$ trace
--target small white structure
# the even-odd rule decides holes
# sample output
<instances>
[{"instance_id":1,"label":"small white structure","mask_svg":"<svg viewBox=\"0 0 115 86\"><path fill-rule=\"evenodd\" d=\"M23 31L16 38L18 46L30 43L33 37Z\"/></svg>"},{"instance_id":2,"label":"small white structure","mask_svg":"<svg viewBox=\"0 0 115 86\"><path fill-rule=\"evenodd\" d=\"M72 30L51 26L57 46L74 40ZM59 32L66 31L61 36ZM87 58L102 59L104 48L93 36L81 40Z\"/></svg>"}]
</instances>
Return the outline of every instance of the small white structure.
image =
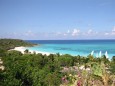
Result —
<instances>
[{"instance_id":1,"label":"small white structure","mask_svg":"<svg viewBox=\"0 0 115 86\"><path fill-rule=\"evenodd\" d=\"M109 58L107 51L105 53L106 58Z\"/></svg>"},{"instance_id":2,"label":"small white structure","mask_svg":"<svg viewBox=\"0 0 115 86\"><path fill-rule=\"evenodd\" d=\"M102 52L100 50L99 57L103 56L102 55Z\"/></svg>"},{"instance_id":3,"label":"small white structure","mask_svg":"<svg viewBox=\"0 0 115 86\"><path fill-rule=\"evenodd\" d=\"M94 53L94 52L93 50L91 53L92 57Z\"/></svg>"}]
</instances>

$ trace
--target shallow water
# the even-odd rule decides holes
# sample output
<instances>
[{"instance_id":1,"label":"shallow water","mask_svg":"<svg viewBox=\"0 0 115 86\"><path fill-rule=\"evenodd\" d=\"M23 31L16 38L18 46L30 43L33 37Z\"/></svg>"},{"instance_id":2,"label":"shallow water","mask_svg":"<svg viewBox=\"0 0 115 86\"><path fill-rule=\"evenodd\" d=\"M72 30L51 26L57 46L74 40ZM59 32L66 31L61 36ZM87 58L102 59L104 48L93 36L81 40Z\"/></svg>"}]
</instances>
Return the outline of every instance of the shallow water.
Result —
<instances>
[{"instance_id":1,"label":"shallow water","mask_svg":"<svg viewBox=\"0 0 115 86\"><path fill-rule=\"evenodd\" d=\"M115 56L115 40L26 40L26 41L39 44L42 44L37 46L27 48L29 49L39 51L46 52L55 53L66 54L77 55L86 56L92 53L93 55L98 57L102 55L107 55L110 59L113 56Z\"/></svg>"}]
</instances>

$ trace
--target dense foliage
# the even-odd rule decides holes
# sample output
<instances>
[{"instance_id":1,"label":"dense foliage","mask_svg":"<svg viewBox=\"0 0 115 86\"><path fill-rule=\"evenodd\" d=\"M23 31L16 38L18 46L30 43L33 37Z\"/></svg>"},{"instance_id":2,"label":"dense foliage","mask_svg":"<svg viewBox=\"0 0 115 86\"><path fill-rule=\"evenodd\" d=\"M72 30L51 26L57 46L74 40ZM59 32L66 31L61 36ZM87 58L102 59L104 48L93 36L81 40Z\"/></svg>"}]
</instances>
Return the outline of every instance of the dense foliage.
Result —
<instances>
[{"instance_id":1,"label":"dense foliage","mask_svg":"<svg viewBox=\"0 0 115 86\"><path fill-rule=\"evenodd\" d=\"M21 86L19 85L26 86L42 86L53 85L58 86L60 84L61 73L59 71L60 67L57 63L57 61L53 56L49 57L40 55L42 54L31 55L33 54L28 54L22 55L20 52L16 51L8 51L6 55L3 59L4 64L5 68L5 69L1 74L2 78L1 79L2 83L1 81L2 86Z\"/></svg>"},{"instance_id":2,"label":"dense foliage","mask_svg":"<svg viewBox=\"0 0 115 86\"><path fill-rule=\"evenodd\" d=\"M88 81L94 80L92 81L98 82L97 86L109 86L105 84L111 84L113 83L113 79L109 77L109 76L113 77L114 77L114 74L112 72L114 72L115 62L114 60L110 61L106 58L105 57L99 58L94 58L89 55L88 57L74 56L67 55L51 54L48 56L40 54L22 54L21 52L12 50L14 51L9 51L5 52L3 57L0 58L3 60L3 66L5 66L5 69L2 71L0 71L0 82L1 86L67 86L65 85L69 86L73 84L75 84L72 86L76 86L76 84L82 83L81 85L77 85L79 86L83 86L83 83L86 84L92 84ZM93 69L91 71L87 71L79 68L83 65L87 66L85 68L85 69L89 68ZM105 68L104 67L110 68L111 70L110 73L107 72ZM77 67L77 69L73 68L76 67ZM107 74L110 74L111 75L107 76L109 75ZM101 59L101 63L100 61ZM111 65L113 66L110 66ZM99 80L101 81L98 81Z\"/></svg>"},{"instance_id":3,"label":"dense foliage","mask_svg":"<svg viewBox=\"0 0 115 86\"><path fill-rule=\"evenodd\" d=\"M0 50L6 50L10 49L21 46L32 46L36 44L33 44L26 42L22 40L16 39L0 39Z\"/></svg>"},{"instance_id":4,"label":"dense foliage","mask_svg":"<svg viewBox=\"0 0 115 86\"><path fill-rule=\"evenodd\" d=\"M27 50L25 50L25 54L22 54L21 52L13 50L11 51L6 51L5 49L0 50L0 68L4 68L2 69L0 69L0 86L115 86L115 57L114 57L110 60L104 56L97 58L95 58L91 55L86 56L88 57L76 56L72 56L67 54L65 55L60 55L59 53L55 54L50 54L49 56L40 54L35 54L37 53L32 54ZM8 46L3 45L6 47Z\"/></svg>"}]
</instances>

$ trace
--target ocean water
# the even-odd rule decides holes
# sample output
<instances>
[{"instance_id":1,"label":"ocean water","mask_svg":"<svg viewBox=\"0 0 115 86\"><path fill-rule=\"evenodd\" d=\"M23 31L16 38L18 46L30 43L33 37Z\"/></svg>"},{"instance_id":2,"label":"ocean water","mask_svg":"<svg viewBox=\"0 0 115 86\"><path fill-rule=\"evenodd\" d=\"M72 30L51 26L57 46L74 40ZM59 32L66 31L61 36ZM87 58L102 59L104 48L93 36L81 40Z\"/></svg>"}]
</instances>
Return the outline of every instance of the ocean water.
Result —
<instances>
[{"instance_id":1,"label":"ocean water","mask_svg":"<svg viewBox=\"0 0 115 86\"><path fill-rule=\"evenodd\" d=\"M95 57L99 57L103 55L105 55L109 58L112 58L112 56L115 56L115 40L25 40L32 43L40 44L40 45L32 47L28 47L27 49L29 49L39 51L45 52L56 53L64 54L68 54L72 55L77 56L77 55L86 56L90 54L94 55Z\"/></svg>"}]
</instances>

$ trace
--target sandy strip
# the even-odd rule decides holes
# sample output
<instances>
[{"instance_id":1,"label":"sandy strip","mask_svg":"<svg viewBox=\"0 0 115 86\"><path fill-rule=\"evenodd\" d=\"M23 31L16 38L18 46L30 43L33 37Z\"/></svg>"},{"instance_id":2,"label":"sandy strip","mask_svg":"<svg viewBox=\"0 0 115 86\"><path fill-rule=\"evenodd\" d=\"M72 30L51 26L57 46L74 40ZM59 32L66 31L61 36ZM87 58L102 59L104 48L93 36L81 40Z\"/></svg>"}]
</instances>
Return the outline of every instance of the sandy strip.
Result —
<instances>
[{"instance_id":1,"label":"sandy strip","mask_svg":"<svg viewBox=\"0 0 115 86\"><path fill-rule=\"evenodd\" d=\"M44 52L31 50L28 49L30 53L31 51L32 55L34 53L39 54L37 53L41 53L42 55L46 55L44 54L48 55L52 54L48 52ZM10 50L14 50L19 51L24 54L24 52L26 49L27 48L22 46L20 47L14 47L16 48Z\"/></svg>"}]
</instances>

